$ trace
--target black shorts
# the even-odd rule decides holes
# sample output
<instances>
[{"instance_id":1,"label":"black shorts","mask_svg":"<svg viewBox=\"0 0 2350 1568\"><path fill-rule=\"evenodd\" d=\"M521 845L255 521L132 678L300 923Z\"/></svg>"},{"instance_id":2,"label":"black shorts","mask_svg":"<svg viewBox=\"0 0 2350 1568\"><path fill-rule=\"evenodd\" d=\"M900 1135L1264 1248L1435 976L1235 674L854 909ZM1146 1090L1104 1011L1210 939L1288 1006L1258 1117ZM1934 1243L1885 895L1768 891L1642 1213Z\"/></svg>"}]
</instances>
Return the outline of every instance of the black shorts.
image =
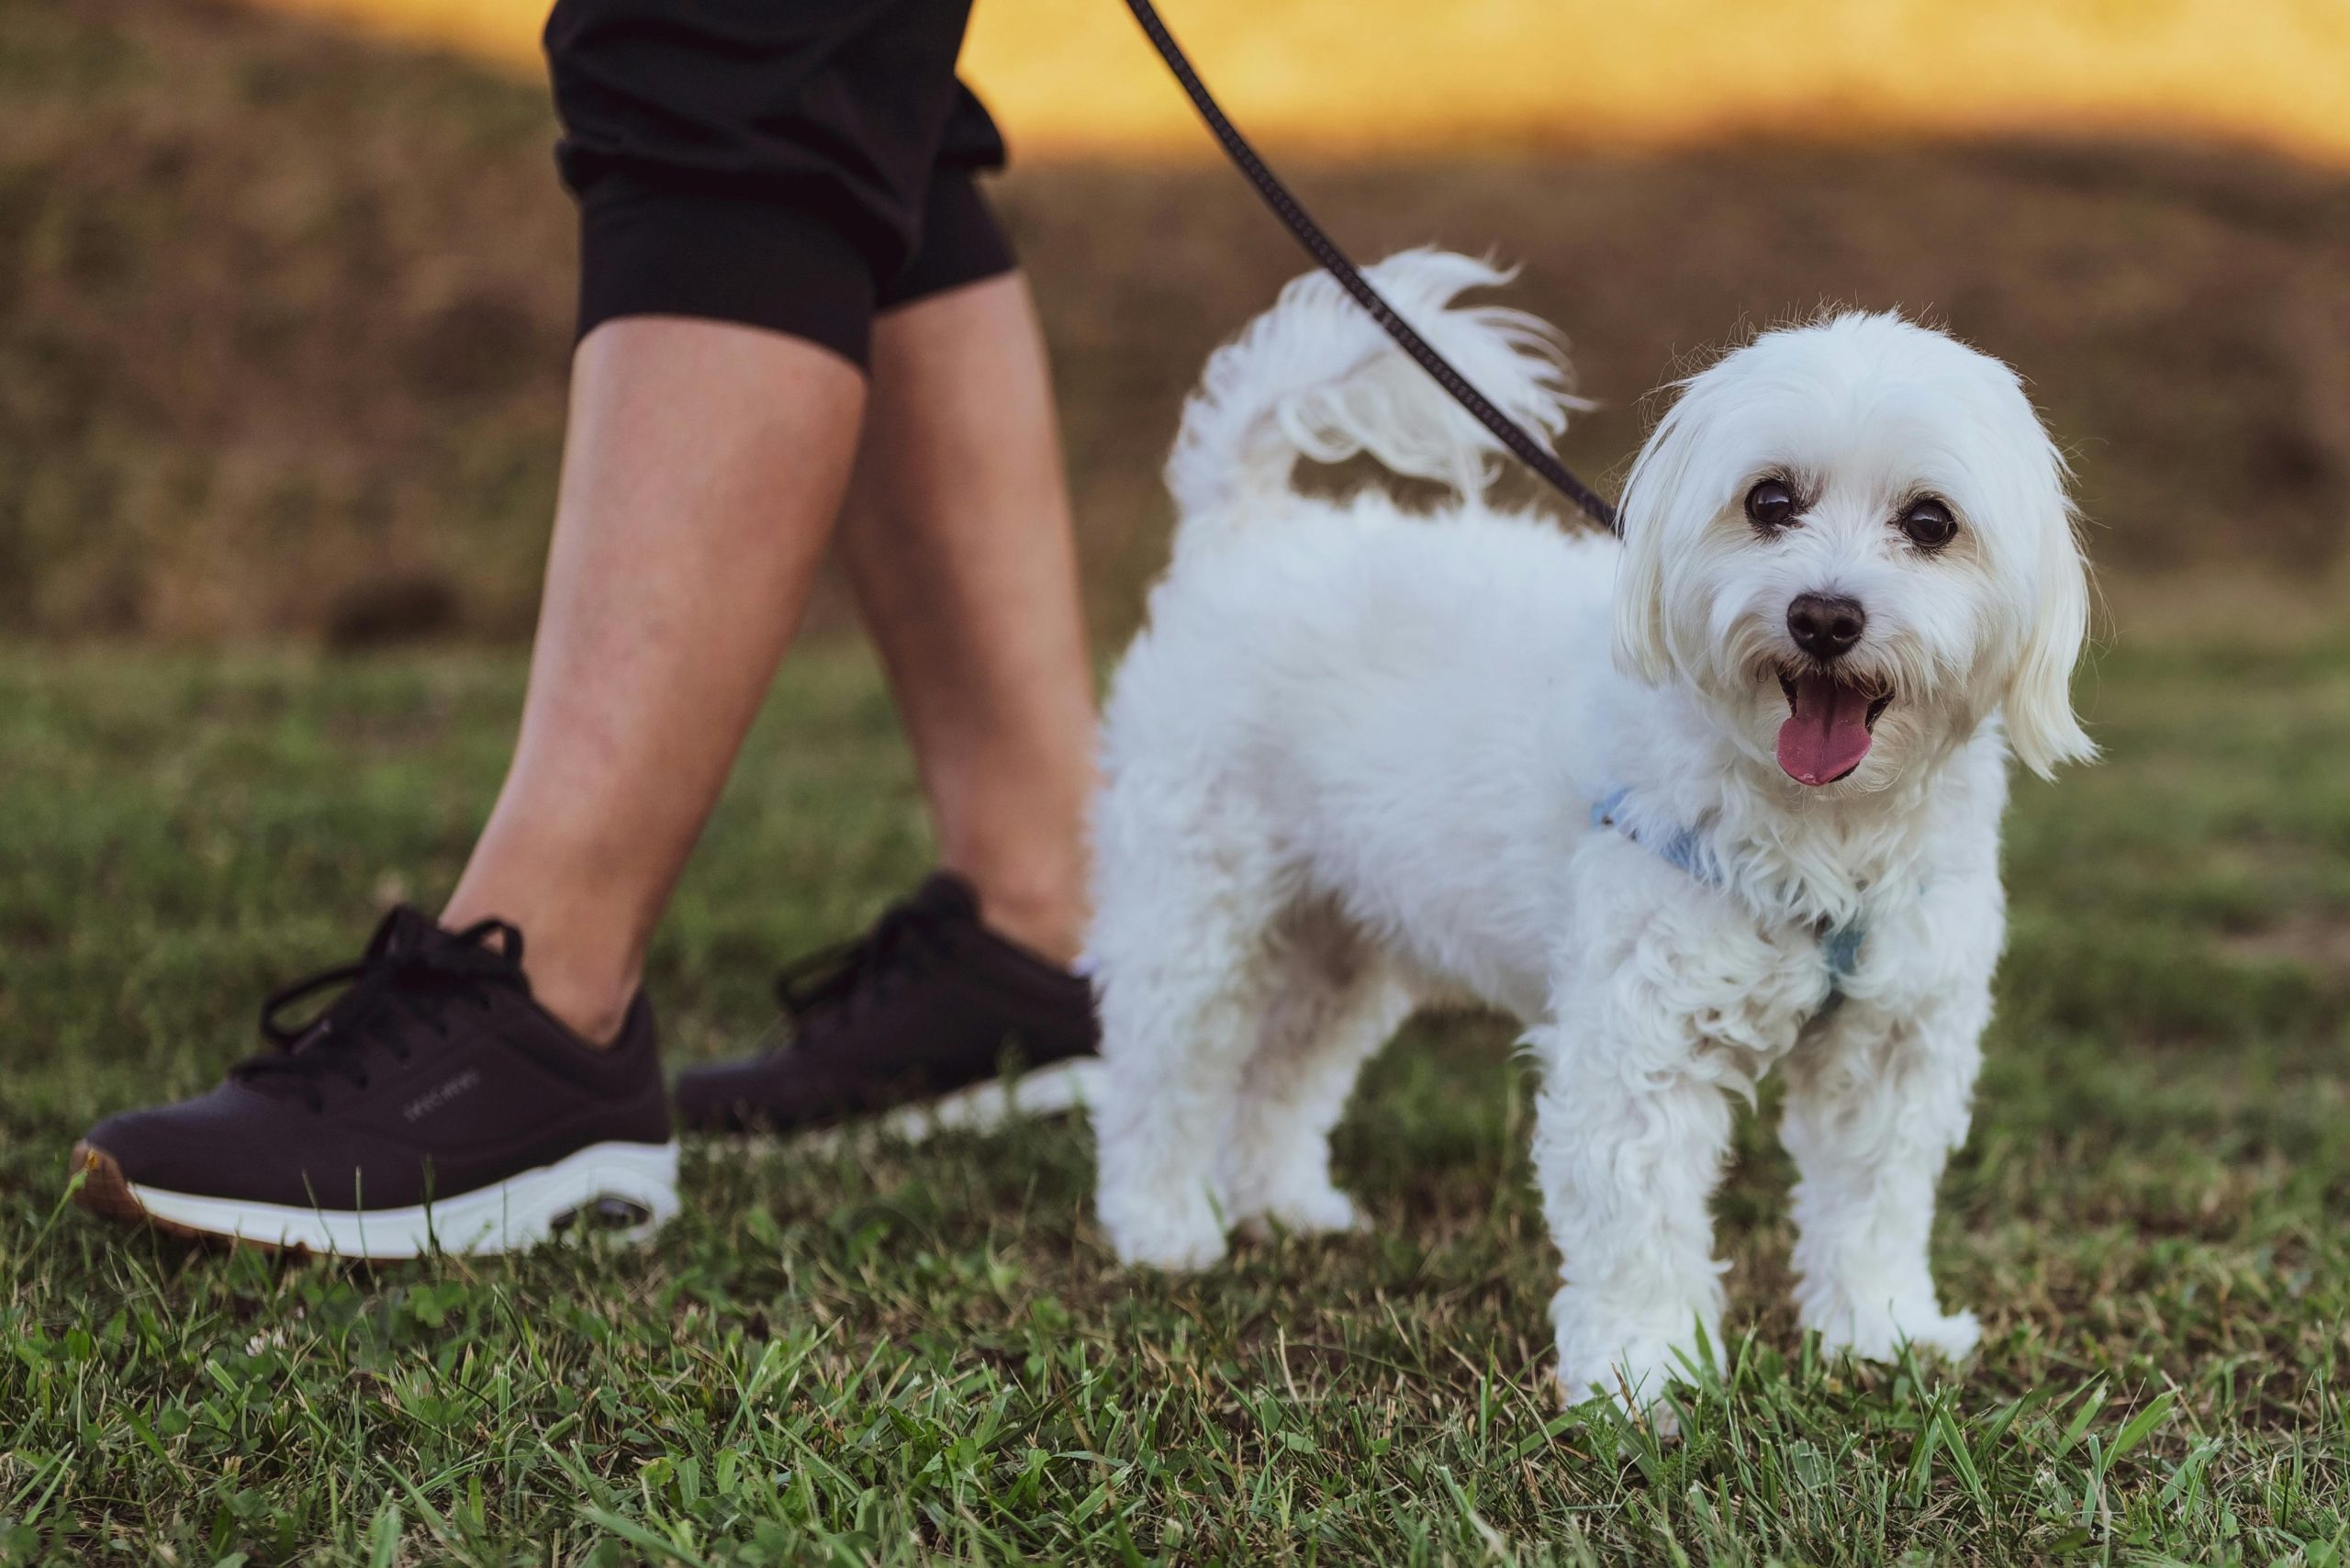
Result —
<instances>
[{"instance_id":1,"label":"black shorts","mask_svg":"<svg viewBox=\"0 0 2350 1568\"><path fill-rule=\"evenodd\" d=\"M1012 270L1015 260L972 176L1002 166L1005 147L987 111L954 74L970 0L557 0L543 35L563 133L556 162L583 215L579 335L613 318L658 313L729 320L790 333L866 364L874 314L936 292Z\"/></svg>"}]
</instances>

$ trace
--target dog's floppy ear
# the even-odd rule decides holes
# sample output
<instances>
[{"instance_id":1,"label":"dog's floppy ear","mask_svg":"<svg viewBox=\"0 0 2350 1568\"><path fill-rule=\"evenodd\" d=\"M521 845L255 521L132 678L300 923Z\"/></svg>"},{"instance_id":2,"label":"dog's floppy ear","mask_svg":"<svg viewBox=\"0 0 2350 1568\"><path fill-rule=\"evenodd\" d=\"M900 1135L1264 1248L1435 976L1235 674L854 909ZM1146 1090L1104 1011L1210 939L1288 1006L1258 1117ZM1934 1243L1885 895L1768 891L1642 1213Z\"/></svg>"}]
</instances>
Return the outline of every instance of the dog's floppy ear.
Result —
<instances>
[{"instance_id":1,"label":"dog's floppy ear","mask_svg":"<svg viewBox=\"0 0 2350 1568\"><path fill-rule=\"evenodd\" d=\"M1650 685L1662 685L1673 677L1673 661L1668 639L1665 570L1669 534L1686 474L1685 437L1678 407L1669 410L1636 460L1617 508L1623 542L1614 599L1614 643L1616 665L1621 671Z\"/></svg>"},{"instance_id":2,"label":"dog's floppy ear","mask_svg":"<svg viewBox=\"0 0 2350 1568\"><path fill-rule=\"evenodd\" d=\"M2076 535L2071 510L2060 493L2051 502L2053 514L2043 519L2039 558L2033 571L2036 610L2002 702L2009 739L2015 756L2035 774L2047 778L2064 763L2093 761L2098 749L2079 723L2071 702L2071 677L2087 641L2090 614L2087 568Z\"/></svg>"}]
</instances>

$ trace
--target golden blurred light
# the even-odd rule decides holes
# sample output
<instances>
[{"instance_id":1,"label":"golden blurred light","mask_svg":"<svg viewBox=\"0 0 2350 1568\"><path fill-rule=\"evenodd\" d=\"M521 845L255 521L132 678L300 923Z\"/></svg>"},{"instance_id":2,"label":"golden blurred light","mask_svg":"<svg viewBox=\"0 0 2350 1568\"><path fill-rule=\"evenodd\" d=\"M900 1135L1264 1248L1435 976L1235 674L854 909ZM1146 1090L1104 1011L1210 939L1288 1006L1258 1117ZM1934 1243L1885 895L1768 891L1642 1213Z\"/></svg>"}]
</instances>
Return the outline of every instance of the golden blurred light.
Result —
<instances>
[{"instance_id":1,"label":"golden blurred light","mask_svg":"<svg viewBox=\"0 0 2350 1568\"><path fill-rule=\"evenodd\" d=\"M1337 156L1484 147L1652 146L1753 134L1841 140L1874 134L2047 131L2226 138L2350 164L2350 0L1161 0L1162 13L1243 126L1275 145ZM1211 147L1118 0L977 0L965 67L1024 153L1205 156ZM479 55L520 71L536 72L543 0L263 0Z\"/></svg>"}]
</instances>

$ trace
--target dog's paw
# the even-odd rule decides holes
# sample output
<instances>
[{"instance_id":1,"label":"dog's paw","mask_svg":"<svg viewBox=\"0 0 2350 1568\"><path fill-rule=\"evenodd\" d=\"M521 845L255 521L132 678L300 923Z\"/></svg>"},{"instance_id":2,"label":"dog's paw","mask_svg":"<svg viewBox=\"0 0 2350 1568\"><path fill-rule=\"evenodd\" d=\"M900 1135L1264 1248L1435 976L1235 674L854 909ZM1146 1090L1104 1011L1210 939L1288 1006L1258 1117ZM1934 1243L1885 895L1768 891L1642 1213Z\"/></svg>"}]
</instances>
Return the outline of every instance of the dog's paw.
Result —
<instances>
[{"instance_id":1,"label":"dog's paw","mask_svg":"<svg viewBox=\"0 0 2350 1568\"><path fill-rule=\"evenodd\" d=\"M1352 1232L1362 1228L1362 1220L1351 1198L1324 1179L1310 1185L1301 1184L1298 1189L1270 1194L1250 1206L1239 1225L1243 1233L1260 1239L1277 1228L1295 1236L1309 1237Z\"/></svg>"},{"instance_id":2,"label":"dog's paw","mask_svg":"<svg viewBox=\"0 0 2350 1568\"><path fill-rule=\"evenodd\" d=\"M1721 1367L1718 1327L1695 1305L1686 1313L1659 1313L1652 1316L1598 1310L1572 1286L1561 1289L1553 1301L1561 1394L1570 1405L1601 1397L1611 1399L1637 1417L1645 1417L1661 1438L1678 1437L1678 1415L1665 1400L1671 1386L1701 1379L1710 1360L1717 1372Z\"/></svg>"},{"instance_id":3,"label":"dog's paw","mask_svg":"<svg viewBox=\"0 0 2350 1568\"><path fill-rule=\"evenodd\" d=\"M1932 1301L1920 1304L1866 1311L1849 1309L1830 1315L1825 1321L1807 1321L1804 1326L1818 1329L1823 1349L1830 1354L1848 1353L1863 1360L1881 1362L1896 1361L1905 1343L1919 1357L1937 1357L1955 1364L1973 1353L1981 1340L1980 1326L1973 1312L1942 1313Z\"/></svg>"},{"instance_id":4,"label":"dog's paw","mask_svg":"<svg viewBox=\"0 0 2350 1568\"><path fill-rule=\"evenodd\" d=\"M1196 1271L1214 1266L1225 1254L1225 1231L1212 1202L1203 1193L1193 1202L1156 1203L1102 1196L1098 1215L1119 1261L1130 1267L1145 1267L1171 1271Z\"/></svg>"},{"instance_id":5,"label":"dog's paw","mask_svg":"<svg viewBox=\"0 0 2350 1568\"><path fill-rule=\"evenodd\" d=\"M1671 1441L1680 1436L1678 1412L1665 1399L1672 1383L1687 1381L1689 1373L1669 1346L1652 1343L1628 1347L1615 1358L1561 1363L1558 1378L1561 1397L1569 1406L1600 1399L1611 1402L1637 1419L1646 1419L1659 1437Z\"/></svg>"}]
</instances>

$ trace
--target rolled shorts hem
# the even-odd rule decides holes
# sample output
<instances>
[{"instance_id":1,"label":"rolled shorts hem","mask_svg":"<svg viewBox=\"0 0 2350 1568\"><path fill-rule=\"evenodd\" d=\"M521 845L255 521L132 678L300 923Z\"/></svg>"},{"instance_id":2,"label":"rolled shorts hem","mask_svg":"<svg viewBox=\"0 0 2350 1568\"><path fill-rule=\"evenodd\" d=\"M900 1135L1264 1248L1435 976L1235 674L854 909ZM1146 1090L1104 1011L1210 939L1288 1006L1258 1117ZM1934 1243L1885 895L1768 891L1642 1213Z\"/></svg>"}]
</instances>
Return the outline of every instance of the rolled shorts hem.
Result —
<instances>
[{"instance_id":1,"label":"rolled shorts hem","mask_svg":"<svg viewBox=\"0 0 2350 1568\"><path fill-rule=\"evenodd\" d=\"M787 333L830 350L861 368L869 364L871 324L878 306L870 262L840 227L793 200L661 187L632 178L608 174L581 198L581 268L577 336L583 339L599 325L624 317L667 316L721 320Z\"/></svg>"},{"instance_id":2,"label":"rolled shorts hem","mask_svg":"<svg viewBox=\"0 0 2350 1568\"><path fill-rule=\"evenodd\" d=\"M792 196L673 188L635 177L606 175L582 196L581 281L576 334L581 339L606 321L625 317L665 316L722 320L781 332L824 347L861 368L869 368L872 323L876 315L1016 269L1017 260L968 170L944 167L935 174L925 202L922 244L912 262L893 278L877 286L868 252L807 200Z\"/></svg>"}]
</instances>

